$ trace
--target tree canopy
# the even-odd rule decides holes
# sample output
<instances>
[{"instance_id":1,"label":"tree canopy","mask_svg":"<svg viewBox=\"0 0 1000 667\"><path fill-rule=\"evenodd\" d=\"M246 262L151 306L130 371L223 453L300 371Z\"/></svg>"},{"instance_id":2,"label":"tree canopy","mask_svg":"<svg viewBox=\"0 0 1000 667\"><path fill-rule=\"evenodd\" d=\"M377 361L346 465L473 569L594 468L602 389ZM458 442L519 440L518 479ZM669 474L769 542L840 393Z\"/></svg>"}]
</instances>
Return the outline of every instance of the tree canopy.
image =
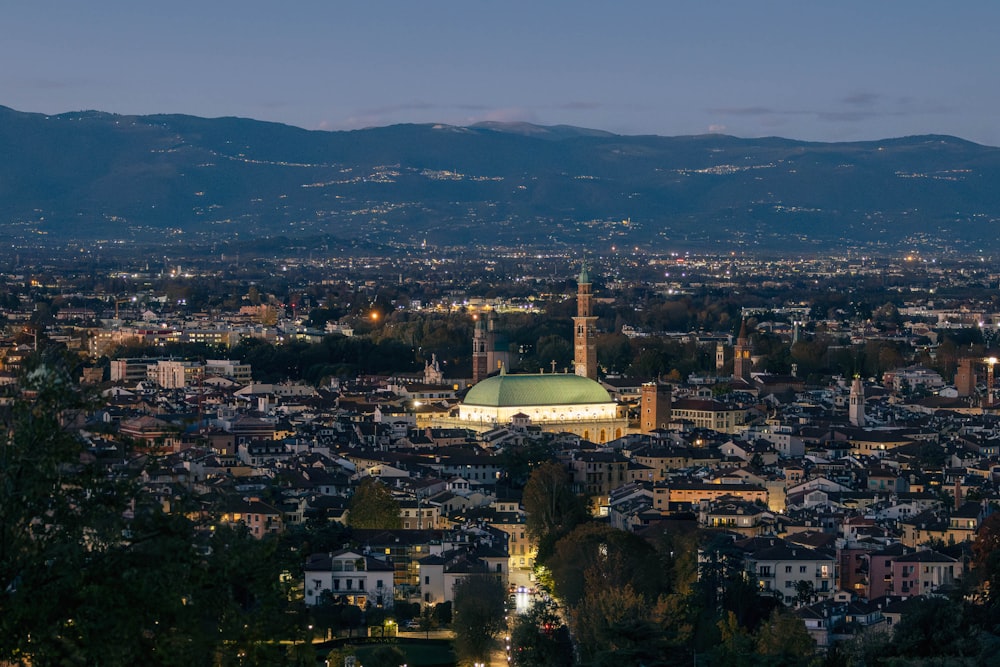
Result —
<instances>
[{"instance_id":1,"label":"tree canopy","mask_svg":"<svg viewBox=\"0 0 1000 667\"><path fill-rule=\"evenodd\" d=\"M539 560L544 561L556 541L588 517L585 502L573 491L571 474L560 464L552 461L545 461L533 469L525 486L522 499L527 514L526 527L529 534L539 542Z\"/></svg>"},{"instance_id":2,"label":"tree canopy","mask_svg":"<svg viewBox=\"0 0 1000 667\"><path fill-rule=\"evenodd\" d=\"M488 662L488 657L497 636L506 626L504 605L505 601L505 591L503 583L497 576L485 574L463 577L454 586L454 612L453 627L456 635L455 648L459 658L471 662Z\"/></svg>"},{"instance_id":3,"label":"tree canopy","mask_svg":"<svg viewBox=\"0 0 1000 667\"><path fill-rule=\"evenodd\" d=\"M366 529L394 529L402 527L399 503L394 499L390 490L382 482L372 477L366 477L359 485L352 496L349 507L348 523L351 527Z\"/></svg>"}]
</instances>

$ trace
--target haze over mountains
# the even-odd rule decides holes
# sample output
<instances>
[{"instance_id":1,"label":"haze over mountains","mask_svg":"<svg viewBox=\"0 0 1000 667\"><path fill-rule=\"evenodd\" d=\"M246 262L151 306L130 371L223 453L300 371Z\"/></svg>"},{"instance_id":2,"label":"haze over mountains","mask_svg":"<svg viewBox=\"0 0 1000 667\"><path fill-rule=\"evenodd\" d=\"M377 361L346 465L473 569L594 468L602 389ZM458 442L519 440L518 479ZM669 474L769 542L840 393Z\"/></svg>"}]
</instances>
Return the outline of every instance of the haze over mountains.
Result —
<instances>
[{"instance_id":1,"label":"haze over mountains","mask_svg":"<svg viewBox=\"0 0 1000 667\"><path fill-rule=\"evenodd\" d=\"M921 136L853 143L813 143L776 138L742 139L720 135L676 137L626 136L573 127L491 123L472 126L400 125L345 132L313 131L247 119L207 119L180 115L124 116L90 111L47 116L0 107L0 228L13 243L124 239L129 241L203 243L279 236L402 245L557 246L564 244L597 248L640 246L650 250L697 249L752 252L823 251L847 246L889 252L902 248L962 252L997 249L1000 214L1000 150L947 136Z\"/></svg>"}]
</instances>

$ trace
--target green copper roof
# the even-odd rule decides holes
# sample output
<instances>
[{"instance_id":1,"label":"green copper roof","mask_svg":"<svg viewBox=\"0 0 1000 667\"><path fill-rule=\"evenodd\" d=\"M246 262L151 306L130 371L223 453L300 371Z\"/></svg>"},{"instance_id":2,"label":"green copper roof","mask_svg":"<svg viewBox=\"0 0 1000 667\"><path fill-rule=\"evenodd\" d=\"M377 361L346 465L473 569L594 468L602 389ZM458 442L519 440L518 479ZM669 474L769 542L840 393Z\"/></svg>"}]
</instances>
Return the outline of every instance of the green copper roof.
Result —
<instances>
[{"instance_id":1,"label":"green copper roof","mask_svg":"<svg viewBox=\"0 0 1000 667\"><path fill-rule=\"evenodd\" d=\"M584 261L581 266L581 270L578 279L578 284L590 284L589 274L587 270L586 261Z\"/></svg>"},{"instance_id":2,"label":"green copper roof","mask_svg":"<svg viewBox=\"0 0 1000 667\"><path fill-rule=\"evenodd\" d=\"M588 378L571 374L536 374L514 375L501 374L487 378L470 389L464 401L465 405L500 407L609 403L613 401L606 390L598 383Z\"/></svg>"}]
</instances>

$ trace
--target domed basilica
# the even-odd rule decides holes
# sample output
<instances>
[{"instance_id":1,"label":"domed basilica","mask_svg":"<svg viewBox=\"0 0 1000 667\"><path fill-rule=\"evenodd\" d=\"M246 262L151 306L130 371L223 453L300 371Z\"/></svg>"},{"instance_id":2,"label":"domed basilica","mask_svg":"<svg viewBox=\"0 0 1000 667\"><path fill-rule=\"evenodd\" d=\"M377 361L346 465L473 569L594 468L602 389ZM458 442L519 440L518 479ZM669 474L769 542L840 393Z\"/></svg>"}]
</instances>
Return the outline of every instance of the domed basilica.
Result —
<instances>
[{"instance_id":1,"label":"domed basilica","mask_svg":"<svg viewBox=\"0 0 1000 667\"><path fill-rule=\"evenodd\" d=\"M473 378L478 381L470 390L459 407L458 422L468 428L483 430L512 423L537 426L546 431L574 433L585 439L602 444L626 434L628 423L625 407L617 404L597 381L596 318L592 313L592 294L589 276L585 266L578 277L577 315L574 319L574 373L507 374L501 363L499 375ZM474 340L473 375L479 375L487 366L487 345Z\"/></svg>"}]
</instances>

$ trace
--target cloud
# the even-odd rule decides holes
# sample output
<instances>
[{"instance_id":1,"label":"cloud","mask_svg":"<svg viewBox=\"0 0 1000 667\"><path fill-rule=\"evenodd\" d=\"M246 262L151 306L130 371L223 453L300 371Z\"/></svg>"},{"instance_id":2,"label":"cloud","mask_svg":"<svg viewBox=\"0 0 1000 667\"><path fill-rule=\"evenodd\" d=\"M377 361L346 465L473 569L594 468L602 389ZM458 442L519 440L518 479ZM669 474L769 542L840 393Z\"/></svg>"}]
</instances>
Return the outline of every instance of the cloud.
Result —
<instances>
[{"instance_id":1,"label":"cloud","mask_svg":"<svg viewBox=\"0 0 1000 667\"><path fill-rule=\"evenodd\" d=\"M402 103L366 109L360 111L362 116L378 116L409 111L422 111L440 108L440 105L430 103L421 101L413 101Z\"/></svg>"},{"instance_id":2,"label":"cloud","mask_svg":"<svg viewBox=\"0 0 1000 667\"><path fill-rule=\"evenodd\" d=\"M572 101L557 105L554 108L562 110L595 110L600 108L604 105L598 102L586 101Z\"/></svg>"},{"instance_id":3,"label":"cloud","mask_svg":"<svg viewBox=\"0 0 1000 667\"><path fill-rule=\"evenodd\" d=\"M495 109L485 114L485 117L490 120L504 121L521 120L531 117L535 117L533 113L522 108L505 108L501 109Z\"/></svg>"},{"instance_id":4,"label":"cloud","mask_svg":"<svg viewBox=\"0 0 1000 667\"><path fill-rule=\"evenodd\" d=\"M833 122L858 122L867 120L878 117L898 116L905 115L901 112L875 111L823 111L814 113L818 120Z\"/></svg>"},{"instance_id":5,"label":"cloud","mask_svg":"<svg viewBox=\"0 0 1000 667\"><path fill-rule=\"evenodd\" d=\"M842 103L852 106L860 106L869 107L873 105L882 98L880 94L869 92L859 92L845 96L841 101Z\"/></svg>"},{"instance_id":6,"label":"cloud","mask_svg":"<svg viewBox=\"0 0 1000 667\"><path fill-rule=\"evenodd\" d=\"M714 115L755 118L763 125L777 125L782 123L784 118L799 116L811 117L821 122L840 123L856 123L879 118L897 118L931 113L936 114L946 113L950 110L945 106L901 98L890 109L881 104L884 100L884 95L868 92L858 92L843 97L838 105L822 109L783 109L761 106L709 108L706 112Z\"/></svg>"},{"instance_id":7,"label":"cloud","mask_svg":"<svg viewBox=\"0 0 1000 667\"><path fill-rule=\"evenodd\" d=\"M707 112L721 115L744 116L758 116L769 115L789 112L783 112L769 107L753 106L748 107L733 107L711 108Z\"/></svg>"},{"instance_id":8,"label":"cloud","mask_svg":"<svg viewBox=\"0 0 1000 667\"><path fill-rule=\"evenodd\" d=\"M723 133L727 130L727 126L722 124L712 124L708 126L708 133L718 134Z\"/></svg>"}]
</instances>

